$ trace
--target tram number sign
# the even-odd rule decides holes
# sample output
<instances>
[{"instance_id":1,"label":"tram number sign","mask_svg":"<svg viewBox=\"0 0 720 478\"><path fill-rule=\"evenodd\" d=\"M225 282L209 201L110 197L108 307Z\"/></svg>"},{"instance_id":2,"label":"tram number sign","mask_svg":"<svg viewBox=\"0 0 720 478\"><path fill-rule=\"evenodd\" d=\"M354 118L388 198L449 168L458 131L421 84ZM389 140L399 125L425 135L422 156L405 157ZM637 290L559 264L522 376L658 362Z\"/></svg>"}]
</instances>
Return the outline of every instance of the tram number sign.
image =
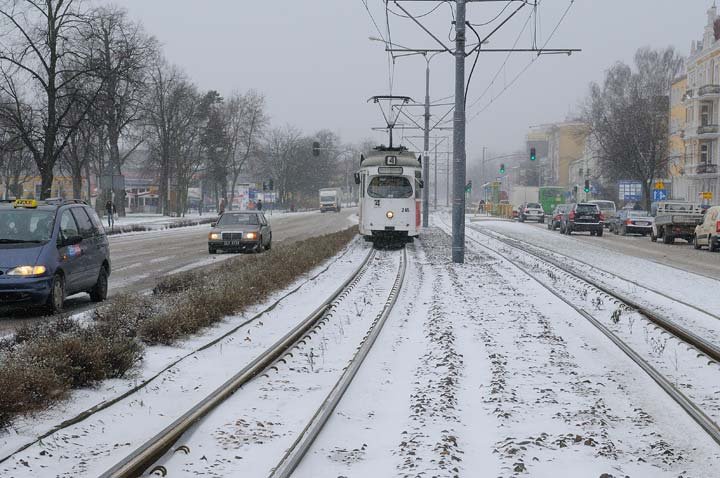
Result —
<instances>
[{"instance_id":1,"label":"tram number sign","mask_svg":"<svg viewBox=\"0 0 720 478\"><path fill-rule=\"evenodd\" d=\"M380 207L380 200L374 200L374 207Z\"/></svg>"},{"instance_id":2,"label":"tram number sign","mask_svg":"<svg viewBox=\"0 0 720 478\"><path fill-rule=\"evenodd\" d=\"M401 212L405 213L409 213L410 211L410 209L408 208L401 208Z\"/></svg>"}]
</instances>

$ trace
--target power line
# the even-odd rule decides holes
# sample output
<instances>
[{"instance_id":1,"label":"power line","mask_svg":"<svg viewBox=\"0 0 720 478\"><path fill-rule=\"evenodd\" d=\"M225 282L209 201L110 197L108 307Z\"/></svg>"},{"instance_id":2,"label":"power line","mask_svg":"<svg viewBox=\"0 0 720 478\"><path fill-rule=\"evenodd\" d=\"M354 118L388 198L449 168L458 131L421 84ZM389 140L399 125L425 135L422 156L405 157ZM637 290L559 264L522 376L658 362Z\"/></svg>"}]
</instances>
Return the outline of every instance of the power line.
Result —
<instances>
[{"instance_id":1,"label":"power line","mask_svg":"<svg viewBox=\"0 0 720 478\"><path fill-rule=\"evenodd\" d=\"M448 0L440 0L438 4L429 11L423 14L418 15L414 15L414 18L422 18L430 15L442 6L443 3L448 3ZM407 15L400 13L396 12L392 9L388 9L390 13L398 17L403 18L410 19L411 17Z\"/></svg>"},{"instance_id":2,"label":"power line","mask_svg":"<svg viewBox=\"0 0 720 478\"><path fill-rule=\"evenodd\" d=\"M486 26L496 21L507 9L513 2L509 0L506 4L498 14L492 19L486 22L476 24L472 23L469 22L469 24L475 27L479 27Z\"/></svg>"}]
</instances>

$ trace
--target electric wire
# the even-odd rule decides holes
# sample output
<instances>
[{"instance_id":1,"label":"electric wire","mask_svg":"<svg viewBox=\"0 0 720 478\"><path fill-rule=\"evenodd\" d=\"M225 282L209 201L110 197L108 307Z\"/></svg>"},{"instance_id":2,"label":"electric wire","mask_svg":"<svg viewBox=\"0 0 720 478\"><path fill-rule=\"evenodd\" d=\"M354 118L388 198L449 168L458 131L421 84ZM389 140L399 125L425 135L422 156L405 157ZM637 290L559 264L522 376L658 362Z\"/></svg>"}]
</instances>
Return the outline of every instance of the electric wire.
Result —
<instances>
[{"instance_id":1,"label":"electric wire","mask_svg":"<svg viewBox=\"0 0 720 478\"><path fill-rule=\"evenodd\" d=\"M497 20L507 9L513 2L512 0L509 0L499 13L493 18L487 22L479 23L476 24L468 22L471 25L477 27L487 26L487 25L491 24Z\"/></svg>"},{"instance_id":2,"label":"electric wire","mask_svg":"<svg viewBox=\"0 0 720 478\"><path fill-rule=\"evenodd\" d=\"M448 3L448 0L440 0L437 5L427 12L419 15L414 16L415 19L422 18L430 15L440 8L443 3ZM410 19L411 17L407 15L400 13L396 12L390 8L389 10L390 13L398 17L403 18ZM386 0L386 4L387 6L388 0ZM393 2L396 3L398 2Z\"/></svg>"},{"instance_id":3,"label":"electric wire","mask_svg":"<svg viewBox=\"0 0 720 478\"><path fill-rule=\"evenodd\" d=\"M384 43L388 43L383 33L375 19L368 5L368 0L361 0L367 12L370 19L381 39ZM394 59L391 60L391 56L389 52L388 57L388 66L389 84L390 94L392 94L394 74L394 70L393 66L394 62Z\"/></svg>"},{"instance_id":4,"label":"electric wire","mask_svg":"<svg viewBox=\"0 0 720 478\"><path fill-rule=\"evenodd\" d=\"M540 50L522 70L495 96L483 107L472 116L466 123L469 123L479 116L483 112L485 111L501 96L516 83L519 79L538 59L558 29L560 25L564 20L575 2L575 0L569 0L571 1L558 22L552 32L544 43Z\"/></svg>"}]
</instances>

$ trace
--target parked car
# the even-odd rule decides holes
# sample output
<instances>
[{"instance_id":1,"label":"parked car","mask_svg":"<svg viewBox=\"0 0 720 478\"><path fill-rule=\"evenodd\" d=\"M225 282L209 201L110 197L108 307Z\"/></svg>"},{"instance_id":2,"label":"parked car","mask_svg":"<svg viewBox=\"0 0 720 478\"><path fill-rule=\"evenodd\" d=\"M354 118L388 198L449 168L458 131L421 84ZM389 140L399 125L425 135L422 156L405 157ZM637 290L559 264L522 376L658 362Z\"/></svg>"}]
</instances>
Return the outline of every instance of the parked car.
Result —
<instances>
[{"instance_id":1,"label":"parked car","mask_svg":"<svg viewBox=\"0 0 720 478\"><path fill-rule=\"evenodd\" d=\"M587 203L597 204L603 214L606 218L610 218L616 215L617 210L616 205L613 201L607 200L592 200ZM608 228L610 223L606 222L604 227Z\"/></svg>"},{"instance_id":2,"label":"parked car","mask_svg":"<svg viewBox=\"0 0 720 478\"><path fill-rule=\"evenodd\" d=\"M699 249L703 246L707 246L709 251L714 252L720 249L720 240L718 236L720 235L720 206L713 206L706 211L703 222L695 228L694 238L693 242L695 249Z\"/></svg>"},{"instance_id":3,"label":"parked car","mask_svg":"<svg viewBox=\"0 0 720 478\"><path fill-rule=\"evenodd\" d=\"M652 223L653 219L647 211L639 210L626 210L624 209L619 211L610 221L609 231L617 235L638 234L645 236L651 233L652 229Z\"/></svg>"},{"instance_id":4,"label":"parked car","mask_svg":"<svg viewBox=\"0 0 720 478\"><path fill-rule=\"evenodd\" d=\"M16 307L27 305L44 306L48 313L54 314L62 312L66 296L88 292L92 301L99 302L106 300L108 293L108 279L111 271L109 244L101 221L93 209L81 201L57 199L39 201L28 199L19 199L14 201L0 201L0 304Z\"/></svg>"},{"instance_id":5,"label":"parked car","mask_svg":"<svg viewBox=\"0 0 720 478\"><path fill-rule=\"evenodd\" d=\"M560 232L564 234L570 235L574 232L589 231L590 235L603 236L604 218L597 204L591 203L576 203L571 206L562 216L560 228Z\"/></svg>"},{"instance_id":6,"label":"parked car","mask_svg":"<svg viewBox=\"0 0 720 478\"><path fill-rule=\"evenodd\" d=\"M559 228L561 224L562 220L562 215L572 206L569 204L560 204L555 206L550 218L548 219L547 224L548 229L553 231Z\"/></svg>"},{"instance_id":7,"label":"parked car","mask_svg":"<svg viewBox=\"0 0 720 478\"><path fill-rule=\"evenodd\" d=\"M662 201L652 205L652 213L653 217L652 230L650 236L653 243L662 238L664 244L673 244L676 238L680 238L692 243L693 241L696 226L700 225L704 220L703 211L699 204L677 201Z\"/></svg>"},{"instance_id":8,"label":"parked car","mask_svg":"<svg viewBox=\"0 0 720 478\"><path fill-rule=\"evenodd\" d=\"M260 252L271 249L272 241L272 230L264 214L259 211L230 211L222 214L216 222L211 224L212 229L208 237L208 249L210 254L215 254L220 250L225 252L238 251L249 251Z\"/></svg>"},{"instance_id":9,"label":"parked car","mask_svg":"<svg viewBox=\"0 0 720 478\"><path fill-rule=\"evenodd\" d=\"M543 223L545 218L545 213L541 205L538 203L528 202L530 203L523 203L519 208L519 214L518 218L520 222L524 222L528 220L534 220L540 223Z\"/></svg>"}]
</instances>

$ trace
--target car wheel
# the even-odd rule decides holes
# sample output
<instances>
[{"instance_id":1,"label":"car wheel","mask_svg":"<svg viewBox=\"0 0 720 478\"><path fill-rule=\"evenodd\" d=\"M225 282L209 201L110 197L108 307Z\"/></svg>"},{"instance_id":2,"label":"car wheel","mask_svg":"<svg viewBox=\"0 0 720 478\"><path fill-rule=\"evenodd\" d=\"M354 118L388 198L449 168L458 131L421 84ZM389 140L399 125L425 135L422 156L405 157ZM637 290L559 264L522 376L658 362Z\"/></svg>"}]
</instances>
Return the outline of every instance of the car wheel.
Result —
<instances>
[{"instance_id":1,"label":"car wheel","mask_svg":"<svg viewBox=\"0 0 720 478\"><path fill-rule=\"evenodd\" d=\"M619 232L617 228L613 226L611 226L609 230L614 234L617 235L619 234Z\"/></svg>"},{"instance_id":2,"label":"car wheel","mask_svg":"<svg viewBox=\"0 0 720 478\"><path fill-rule=\"evenodd\" d=\"M627 228L624 226L622 226L620 230L620 235L625 236L627 235Z\"/></svg>"},{"instance_id":3,"label":"car wheel","mask_svg":"<svg viewBox=\"0 0 720 478\"><path fill-rule=\"evenodd\" d=\"M701 246L698 241L698 237L696 234L693 239L693 243L694 249L698 250L701 249ZM710 250L712 250L712 246L708 246L710 247Z\"/></svg>"},{"instance_id":4,"label":"car wheel","mask_svg":"<svg viewBox=\"0 0 720 478\"><path fill-rule=\"evenodd\" d=\"M663 243L666 244L673 244L675 237L669 234L665 234L663 237Z\"/></svg>"},{"instance_id":5,"label":"car wheel","mask_svg":"<svg viewBox=\"0 0 720 478\"><path fill-rule=\"evenodd\" d=\"M572 235L572 230L571 226L566 226L565 231L566 231L566 235Z\"/></svg>"},{"instance_id":6,"label":"car wheel","mask_svg":"<svg viewBox=\"0 0 720 478\"><path fill-rule=\"evenodd\" d=\"M209 254L217 254L217 249L211 246L209 246L208 249Z\"/></svg>"},{"instance_id":7,"label":"car wheel","mask_svg":"<svg viewBox=\"0 0 720 478\"><path fill-rule=\"evenodd\" d=\"M717 237L710 237L708 241L708 248L710 252L716 252L718 249L718 244Z\"/></svg>"},{"instance_id":8,"label":"car wheel","mask_svg":"<svg viewBox=\"0 0 720 478\"><path fill-rule=\"evenodd\" d=\"M650 238L652 242L657 242L658 239L655 233L653 232L650 233Z\"/></svg>"},{"instance_id":9,"label":"car wheel","mask_svg":"<svg viewBox=\"0 0 720 478\"><path fill-rule=\"evenodd\" d=\"M600 228L597 232L597 237L602 237L604 232L603 229L604 228Z\"/></svg>"},{"instance_id":10,"label":"car wheel","mask_svg":"<svg viewBox=\"0 0 720 478\"><path fill-rule=\"evenodd\" d=\"M57 274L53 277L50 294L48 297L46 305L48 313L52 315L61 313L64 307L65 293L65 285L64 278L61 274Z\"/></svg>"},{"instance_id":11,"label":"car wheel","mask_svg":"<svg viewBox=\"0 0 720 478\"><path fill-rule=\"evenodd\" d=\"M260 239L258 243L255 248L254 252L258 253L262 253L265 249L263 242L263 238L261 236Z\"/></svg>"},{"instance_id":12,"label":"car wheel","mask_svg":"<svg viewBox=\"0 0 720 478\"><path fill-rule=\"evenodd\" d=\"M103 266L100 271L98 279L96 283L90 291L90 297L93 302L102 302L106 300L108 295L108 276L107 269Z\"/></svg>"},{"instance_id":13,"label":"car wheel","mask_svg":"<svg viewBox=\"0 0 720 478\"><path fill-rule=\"evenodd\" d=\"M270 237L266 246L265 247L266 250L271 250L272 244L272 235L270 235Z\"/></svg>"}]
</instances>

